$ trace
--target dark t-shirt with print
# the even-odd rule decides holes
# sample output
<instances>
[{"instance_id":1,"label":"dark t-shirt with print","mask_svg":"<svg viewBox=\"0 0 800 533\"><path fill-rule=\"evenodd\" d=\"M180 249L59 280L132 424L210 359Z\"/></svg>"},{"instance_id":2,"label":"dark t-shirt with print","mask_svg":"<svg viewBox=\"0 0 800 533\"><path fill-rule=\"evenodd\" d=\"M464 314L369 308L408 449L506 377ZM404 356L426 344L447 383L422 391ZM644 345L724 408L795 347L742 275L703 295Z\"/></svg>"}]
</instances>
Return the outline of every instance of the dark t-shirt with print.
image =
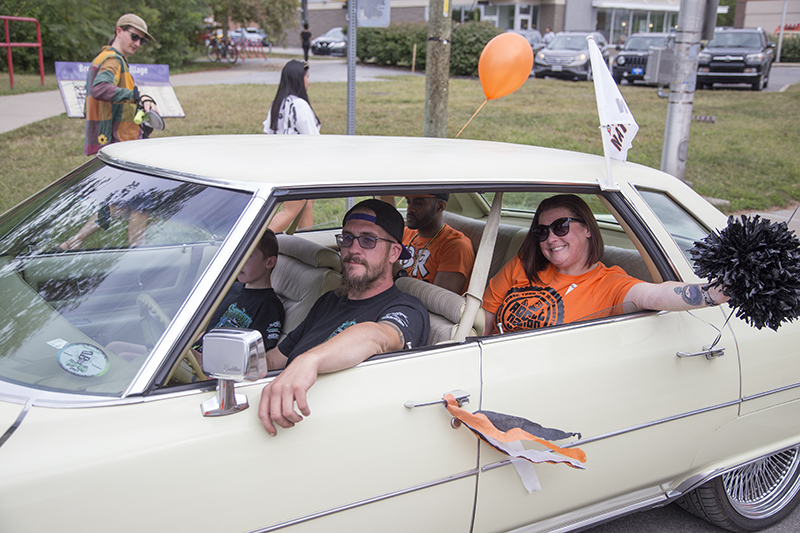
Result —
<instances>
[{"instance_id":1,"label":"dark t-shirt with print","mask_svg":"<svg viewBox=\"0 0 800 533\"><path fill-rule=\"evenodd\" d=\"M280 335L285 316L283 305L275 292L272 288L260 289L249 289L239 282L235 282L212 317L206 331L217 328L241 328L259 331L263 338L265 349L268 350L276 346ZM198 352L202 353L202 342L198 342L194 347Z\"/></svg>"},{"instance_id":2,"label":"dark t-shirt with print","mask_svg":"<svg viewBox=\"0 0 800 533\"><path fill-rule=\"evenodd\" d=\"M430 326L428 312L420 300L401 291L395 285L378 295L364 300L352 300L338 297L333 290L325 294L315 303L304 321L286 337L279 347L281 353L288 357L287 365L297 356L326 341L352 325L364 322L390 322L398 327L403 333L406 348L422 347L427 341Z\"/></svg>"}]
</instances>

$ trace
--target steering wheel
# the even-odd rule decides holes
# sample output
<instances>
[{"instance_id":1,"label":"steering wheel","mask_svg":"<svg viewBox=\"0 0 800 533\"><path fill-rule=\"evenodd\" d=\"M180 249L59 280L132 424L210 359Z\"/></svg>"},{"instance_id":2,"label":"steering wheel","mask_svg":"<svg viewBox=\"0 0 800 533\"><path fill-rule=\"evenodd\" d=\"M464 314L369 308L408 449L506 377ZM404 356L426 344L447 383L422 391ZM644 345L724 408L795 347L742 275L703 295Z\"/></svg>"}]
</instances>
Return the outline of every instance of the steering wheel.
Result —
<instances>
[{"instance_id":1,"label":"steering wheel","mask_svg":"<svg viewBox=\"0 0 800 533\"><path fill-rule=\"evenodd\" d=\"M169 317L152 297L146 293L142 293L137 298L141 325L146 345L150 350L163 333L170 321ZM164 383L169 383L173 378L180 383L191 383L196 381L209 379L204 373L200 364L189 346L184 351L181 357L176 360Z\"/></svg>"},{"instance_id":2,"label":"steering wheel","mask_svg":"<svg viewBox=\"0 0 800 533\"><path fill-rule=\"evenodd\" d=\"M174 380L179 383L192 383L209 379L204 373L201 365L194 354L190 345L184 351L181 357L177 359L166 378L165 383L169 383Z\"/></svg>"},{"instance_id":3,"label":"steering wheel","mask_svg":"<svg viewBox=\"0 0 800 533\"><path fill-rule=\"evenodd\" d=\"M151 349L163 333L170 322L170 318L166 314L157 302L149 294L143 293L137 297L137 305L139 310L140 322L146 346Z\"/></svg>"}]
</instances>

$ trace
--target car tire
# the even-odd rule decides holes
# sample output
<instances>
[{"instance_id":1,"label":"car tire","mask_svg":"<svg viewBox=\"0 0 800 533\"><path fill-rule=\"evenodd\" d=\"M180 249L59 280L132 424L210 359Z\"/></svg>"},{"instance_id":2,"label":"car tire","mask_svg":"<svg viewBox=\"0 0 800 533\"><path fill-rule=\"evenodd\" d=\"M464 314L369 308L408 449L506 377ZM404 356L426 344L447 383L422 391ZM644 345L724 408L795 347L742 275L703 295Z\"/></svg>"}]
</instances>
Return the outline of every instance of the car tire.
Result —
<instances>
[{"instance_id":1,"label":"car tire","mask_svg":"<svg viewBox=\"0 0 800 533\"><path fill-rule=\"evenodd\" d=\"M800 446L765 456L753 462L713 479L677 500L678 505L693 514L729 531L740 533L756 531L770 526L780 521L793 511L800 501Z\"/></svg>"},{"instance_id":2,"label":"car tire","mask_svg":"<svg viewBox=\"0 0 800 533\"><path fill-rule=\"evenodd\" d=\"M623 80L622 76L620 75L616 75L612 77L617 85L621 85Z\"/></svg>"},{"instance_id":3,"label":"car tire","mask_svg":"<svg viewBox=\"0 0 800 533\"><path fill-rule=\"evenodd\" d=\"M538 73L534 72L534 77L537 78L541 79L545 78L545 74L543 73Z\"/></svg>"},{"instance_id":4,"label":"car tire","mask_svg":"<svg viewBox=\"0 0 800 533\"><path fill-rule=\"evenodd\" d=\"M589 66L586 73L585 78L586 81L591 82L593 81L593 74L591 66Z\"/></svg>"},{"instance_id":5,"label":"car tire","mask_svg":"<svg viewBox=\"0 0 800 533\"><path fill-rule=\"evenodd\" d=\"M755 91L761 91L765 86L765 79L763 75L762 75L758 77L756 81L752 83L752 90Z\"/></svg>"}]
</instances>

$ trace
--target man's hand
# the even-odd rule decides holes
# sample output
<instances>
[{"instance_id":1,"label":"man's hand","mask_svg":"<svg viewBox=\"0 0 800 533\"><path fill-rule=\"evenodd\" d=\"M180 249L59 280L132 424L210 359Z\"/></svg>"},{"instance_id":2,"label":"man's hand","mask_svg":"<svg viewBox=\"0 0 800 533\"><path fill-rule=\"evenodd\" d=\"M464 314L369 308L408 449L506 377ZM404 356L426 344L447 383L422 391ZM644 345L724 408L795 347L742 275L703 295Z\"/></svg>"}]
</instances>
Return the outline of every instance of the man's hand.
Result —
<instances>
[{"instance_id":1,"label":"man's hand","mask_svg":"<svg viewBox=\"0 0 800 533\"><path fill-rule=\"evenodd\" d=\"M277 433L275 424L284 428L290 428L310 414L306 395L320 373L334 372L355 366L373 355L402 349L405 342L402 331L397 325L389 321L382 322L366 322L353 325L327 341L297 356L270 384L266 385L262 391L258 414L262 424L268 433L274 437ZM271 357L279 355L285 359L278 349L274 348L268 354L268 360L272 361ZM295 402L297 407L302 415L295 410Z\"/></svg>"},{"instance_id":2,"label":"man's hand","mask_svg":"<svg viewBox=\"0 0 800 533\"><path fill-rule=\"evenodd\" d=\"M317 367L309 357L299 356L278 376L262 390L258 413L261 423L270 435L274 436L278 433L275 424L284 428L291 428L297 423L303 420L303 416L310 416L310 411L307 400L307 392L315 382L317 377ZM295 402L302 415L297 413L294 407Z\"/></svg>"}]
</instances>

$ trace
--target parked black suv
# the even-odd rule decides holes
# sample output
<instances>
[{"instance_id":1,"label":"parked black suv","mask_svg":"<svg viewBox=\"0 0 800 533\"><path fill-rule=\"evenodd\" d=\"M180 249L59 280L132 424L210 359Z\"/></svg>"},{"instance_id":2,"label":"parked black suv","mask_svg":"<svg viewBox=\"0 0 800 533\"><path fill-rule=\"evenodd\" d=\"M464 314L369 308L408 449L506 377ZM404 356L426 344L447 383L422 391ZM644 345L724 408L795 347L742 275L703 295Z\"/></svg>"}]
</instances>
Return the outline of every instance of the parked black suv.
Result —
<instances>
[{"instance_id":1,"label":"parked black suv","mask_svg":"<svg viewBox=\"0 0 800 533\"><path fill-rule=\"evenodd\" d=\"M666 33L637 33L630 36L626 41L624 47L617 47L620 51L614 58L612 65L612 75L617 84L621 84L622 80L626 80L631 83L637 80L643 80L644 78L648 57L650 47L664 47L670 34Z\"/></svg>"},{"instance_id":2,"label":"parked black suv","mask_svg":"<svg viewBox=\"0 0 800 533\"><path fill-rule=\"evenodd\" d=\"M767 86L774 57L774 44L769 40L765 31L761 28L749 29L717 28L714 37L699 55L698 62L697 85L700 89L710 87L715 83L750 83L753 90L761 90Z\"/></svg>"}]
</instances>

